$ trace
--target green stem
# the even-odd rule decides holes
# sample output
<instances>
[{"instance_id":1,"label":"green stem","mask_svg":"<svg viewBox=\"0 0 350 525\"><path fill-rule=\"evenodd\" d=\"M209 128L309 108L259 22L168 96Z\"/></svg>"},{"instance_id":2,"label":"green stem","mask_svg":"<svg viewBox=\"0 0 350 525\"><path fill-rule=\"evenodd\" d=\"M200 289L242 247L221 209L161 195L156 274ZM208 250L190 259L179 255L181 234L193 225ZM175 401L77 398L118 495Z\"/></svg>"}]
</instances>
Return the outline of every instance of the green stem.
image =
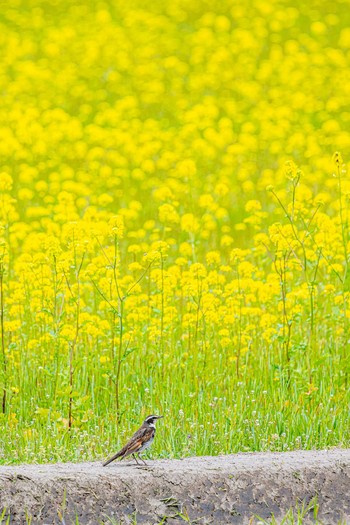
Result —
<instances>
[{"instance_id":1,"label":"green stem","mask_svg":"<svg viewBox=\"0 0 350 525\"><path fill-rule=\"evenodd\" d=\"M2 401L2 411L4 415L6 411L7 397L7 362L5 348L5 343L4 320L4 292L3 288L4 266L3 261L0 261L0 315L1 337L1 345L3 364L3 375L4 381Z\"/></svg>"}]
</instances>

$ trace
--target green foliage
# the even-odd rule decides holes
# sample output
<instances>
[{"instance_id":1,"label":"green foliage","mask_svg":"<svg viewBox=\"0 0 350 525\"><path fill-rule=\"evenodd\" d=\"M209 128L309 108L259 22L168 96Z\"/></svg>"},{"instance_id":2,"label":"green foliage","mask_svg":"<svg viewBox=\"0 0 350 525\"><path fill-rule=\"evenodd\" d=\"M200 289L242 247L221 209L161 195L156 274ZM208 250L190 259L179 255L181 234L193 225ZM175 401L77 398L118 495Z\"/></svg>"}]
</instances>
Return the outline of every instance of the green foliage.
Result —
<instances>
[{"instance_id":1,"label":"green foliage","mask_svg":"<svg viewBox=\"0 0 350 525\"><path fill-rule=\"evenodd\" d=\"M165 414L150 454L157 458L245 451L323 448L349 445L349 374L350 370L349 257L350 183L345 162L336 150L348 151L350 143L348 128L349 12L347 1L301 3L289 0L219 1L86 1L13 0L4 4L0 16L2 52L0 75L0 463L99 459L107 456L125 441L150 411Z\"/></svg>"}]
</instances>

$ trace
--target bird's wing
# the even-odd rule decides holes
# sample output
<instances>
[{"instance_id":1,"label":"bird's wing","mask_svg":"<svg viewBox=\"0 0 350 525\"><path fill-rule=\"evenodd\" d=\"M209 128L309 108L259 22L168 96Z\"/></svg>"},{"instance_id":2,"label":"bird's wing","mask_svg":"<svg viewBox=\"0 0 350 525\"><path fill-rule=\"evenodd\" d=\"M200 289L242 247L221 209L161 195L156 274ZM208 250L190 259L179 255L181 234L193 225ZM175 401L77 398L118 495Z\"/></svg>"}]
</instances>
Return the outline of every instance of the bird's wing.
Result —
<instances>
[{"instance_id":1,"label":"bird's wing","mask_svg":"<svg viewBox=\"0 0 350 525\"><path fill-rule=\"evenodd\" d=\"M142 427L137 430L125 446L118 452L104 463L103 466L107 465L113 461L118 458L123 458L135 453L142 448L143 444L154 436L154 429L147 427Z\"/></svg>"},{"instance_id":2,"label":"bird's wing","mask_svg":"<svg viewBox=\"0 0 350 525\"><path fill-rule=\"evenodd\" d=\"M131 454L136 453L141 449L145 442L149 441L154 435L154 428L141 428L135 433L129 441L123 448L120 455L121 456L125 457Z\"/></svg>"}]
</instances>

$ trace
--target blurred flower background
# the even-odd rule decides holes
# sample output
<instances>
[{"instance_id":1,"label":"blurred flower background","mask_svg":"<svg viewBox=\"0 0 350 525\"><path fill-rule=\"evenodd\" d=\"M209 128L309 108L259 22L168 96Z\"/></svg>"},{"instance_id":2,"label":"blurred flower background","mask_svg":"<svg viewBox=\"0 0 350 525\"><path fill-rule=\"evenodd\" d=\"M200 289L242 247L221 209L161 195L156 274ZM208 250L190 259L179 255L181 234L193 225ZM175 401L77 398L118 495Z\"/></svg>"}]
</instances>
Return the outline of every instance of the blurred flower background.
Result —
<instances>
[{"instance_id":1,"label":"blurred flower background","mask_svg":"<svg viewBox=\"0 0 350 525\"><path fill-rule=\"evenodd\" d=\"M347 1L292 2L288 0L134 2L110 1L95 2L14 0L3 6L0 19L2 59L0 65L0 392L1 462L100 458L125 438L150 411L166 415L154 453L163 456L336 446L349 444L349 281L349 178L350 14Z\"/></svg>"}]
</instances>

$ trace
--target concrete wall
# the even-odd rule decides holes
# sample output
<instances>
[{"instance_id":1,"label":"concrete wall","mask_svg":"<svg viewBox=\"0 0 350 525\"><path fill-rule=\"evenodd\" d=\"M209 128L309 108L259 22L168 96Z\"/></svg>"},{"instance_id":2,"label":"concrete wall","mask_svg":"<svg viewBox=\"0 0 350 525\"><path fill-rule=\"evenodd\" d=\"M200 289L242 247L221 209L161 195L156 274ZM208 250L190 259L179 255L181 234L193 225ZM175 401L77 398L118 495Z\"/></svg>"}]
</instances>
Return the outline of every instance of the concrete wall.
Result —
<instances>
[{"instance_id":1,"label":"concrete wall","mask_svg":"<svg viewBox=\"0 0 350 525\"><path fill-rule=\"evenodd\" d=\"M25 524L26 513L32 516L32 524L73 524L77 514L80 524L112 523L106 517L114 517L117 523L133 523L135 516L138 524L156 524L167 518L163 523L171 525L186 523L181 515L189 517L192 523L220 525L258 523L252 516L259 515L267 520L272 513L277 517L282 515L299 501L308 503L314 496L318 496L319 518L325 525L335 525L341 520L350 524L350 449L325 451L300 451L289 453L259 453L212 457L186 458L182 460L167 460L149 461L147 468L138 467L132 461L115 462L105 468L99 463L38 465L7 467L0 467L0 508L6 508L11 517L11 524Z\"/></svg>"}]
</instances>

